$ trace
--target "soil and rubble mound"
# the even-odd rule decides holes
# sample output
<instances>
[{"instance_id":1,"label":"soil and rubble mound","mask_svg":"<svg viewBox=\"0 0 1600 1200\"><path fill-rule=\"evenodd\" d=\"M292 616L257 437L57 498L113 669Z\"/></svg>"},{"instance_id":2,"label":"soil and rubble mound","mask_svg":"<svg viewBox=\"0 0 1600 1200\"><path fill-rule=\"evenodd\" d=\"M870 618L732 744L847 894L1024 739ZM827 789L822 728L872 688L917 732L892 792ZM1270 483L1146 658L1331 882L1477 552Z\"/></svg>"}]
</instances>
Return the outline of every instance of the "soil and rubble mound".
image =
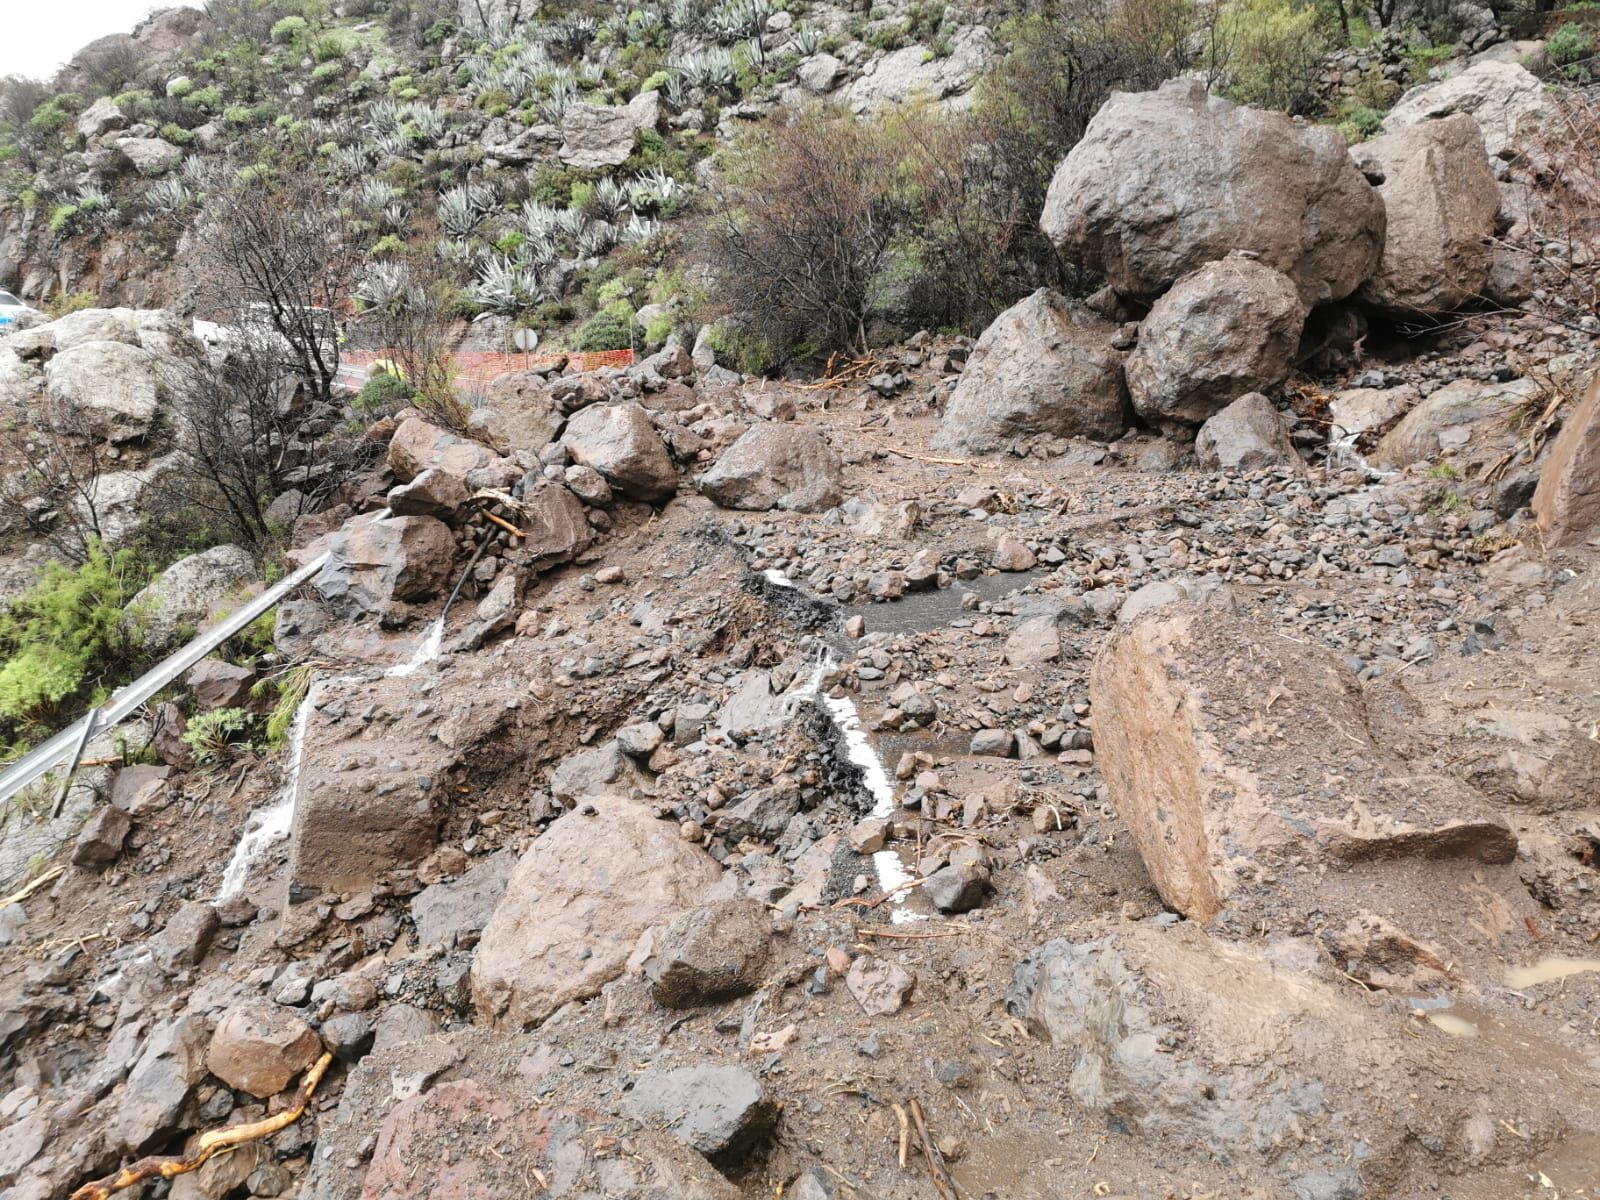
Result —
<instances>
[{"instance_id":1,"label":"soil and rubble mound","mask_svg":"<svg viewBox=\"0 0 1600 1200\"><path fill-rule=\"evenodd\" d=\"M445 1200L452 1197L1185 1198L1547 1197L1600 1195L1600 351L1584 323L1458 307L1493 269L1486 187L1514 130L1477 127L1462 84L1435 126L1400 120L1359 159L1334 134L1224 103L1185 82L1108 103L1056 179L1045 229L1109 281L1086 302L1036 291L975 340L919 334L842 374L802 384L732 377L676 344L630 369L504 376L462 429L412 411L372 427L383 456L289 529L287 559L316 577L278 610L274 655L307 673L287 748L194 760L170 728L242 696L247 680L214 663L142 730L151 761L96 768L53 822L26 796L5 835L74 822L73 847L6 859L0 915L0 1196L66 1196L141 1157L198 1153L204 1133L285 1113L306 1074L330 1064L303 1116L144 1195ZM1423 330L1387 322L1395 304L1454 315ZM117 345L141 349L139 321L116 316Z\"/></svg>"}]
</instances>

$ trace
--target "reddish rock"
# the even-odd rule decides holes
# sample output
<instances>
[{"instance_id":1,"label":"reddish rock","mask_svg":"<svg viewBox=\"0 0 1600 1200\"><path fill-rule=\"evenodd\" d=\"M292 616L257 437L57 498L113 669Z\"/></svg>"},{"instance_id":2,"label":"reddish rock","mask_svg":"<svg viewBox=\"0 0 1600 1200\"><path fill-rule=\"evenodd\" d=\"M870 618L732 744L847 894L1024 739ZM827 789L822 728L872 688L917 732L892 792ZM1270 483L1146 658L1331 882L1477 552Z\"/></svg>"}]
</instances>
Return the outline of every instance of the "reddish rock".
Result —
<instances>
[{"instance_id":1,"label":"reddish rock","mask_svg":"<svg viewBox=\"0 0 1600 1200\"><path fill-rule=\"evenodd\" d=\"M315 1062L322 1052L322 1043L313 1029L290 1011L273 1004L258 1002L239 1005L226 1013L212 1037L206 1060L208 1069L229 1086L263 1099L283 1091L293 1079Z\"/></svg>"},{"instance_id":2,"label":"reddish rock","mask_svg":"<svg viewBox=\"0 0 1600 1200\"><path fill-rule=\"evenodd\" d=\"M499 487L514 481L519 474L515 466L484 445L447 432L418 417L412 416L401 420L389 444L388 462L396 478L407 484L425 471L434 470L459 478L470 487Z\"/></svg>"},{"instance_id":3,"label":"reddish rock","mask_svg":"<svg viewBox=\"0 0 1600 1200\"><path fill-rule=\"evenodd\" d=\"M1589 385L1584 398L1567 417L1542 470L1533 500L1533 511L1548 545L1560 547L1578 544L1600 530L1600 377Z\"/></svg>"},{"instance_id":4,"label":"reddish rock","mask_svg":"<svg viewBox=\"0 0 1600 1200\"><path fill-rule=\"evenodd\" d=\"M256 680L256 673L249 668L215 659L204 659L188 671L183 680L195 698L198 711L204 712L222 708L241 707L249 700L251 688Z\"/></svg>"}]
</instances>

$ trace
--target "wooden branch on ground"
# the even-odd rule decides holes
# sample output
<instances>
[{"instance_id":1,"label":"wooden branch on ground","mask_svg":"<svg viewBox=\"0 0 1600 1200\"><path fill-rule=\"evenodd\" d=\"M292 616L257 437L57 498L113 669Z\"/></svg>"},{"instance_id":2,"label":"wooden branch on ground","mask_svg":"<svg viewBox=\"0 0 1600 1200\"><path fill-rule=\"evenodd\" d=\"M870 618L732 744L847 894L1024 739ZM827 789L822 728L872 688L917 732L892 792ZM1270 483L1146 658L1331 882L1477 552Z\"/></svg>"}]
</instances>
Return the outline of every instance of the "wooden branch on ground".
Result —
<instances>
[{"instance_id":1,"label":"wooden branch on ground","mask_svg":"<svg viewBox=\"0 0 1600 1200\"><path fill-rule=\"evenodd\" d=\"M909 1108L916 1127L925 1157L928 1163L932 1178L941 1200L960 1200L940 1154L929 1133L924 1112L919 1100L912 1098L909 1103Z\"/></svg>"},{"instance_id":2,"label":"wooden branch on ground","mask_svg":"<svg viewBox=\"0 0 1600 1200\"><path fill-rule=\"evenodd\" d=\"M170 1179L196 1170L219 1151L250 1143L272 1135L298 1120L306 1111L312 1095L332 1061L332 1053L324 1053L306 1073L289 1107L277 1114L260 1121L217 1129L200 1136L193 1151L181 1157L151 1157L139 1160L102 1179L85 1185L71 1194L70 1200L105 1200L113 1194L152 1179Z\"/></svg>"}]
</instances>

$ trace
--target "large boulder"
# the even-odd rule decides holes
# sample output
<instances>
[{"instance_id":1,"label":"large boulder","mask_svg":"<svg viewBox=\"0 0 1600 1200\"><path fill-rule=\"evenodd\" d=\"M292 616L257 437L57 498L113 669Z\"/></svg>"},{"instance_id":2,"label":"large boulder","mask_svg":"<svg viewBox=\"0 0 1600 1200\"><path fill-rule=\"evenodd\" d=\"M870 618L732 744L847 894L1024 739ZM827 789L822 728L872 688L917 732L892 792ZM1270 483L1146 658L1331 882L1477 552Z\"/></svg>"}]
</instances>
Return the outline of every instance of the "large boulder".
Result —
<instances>
[{"instance_id":1,"label":"large boulder","mask_svg":"<svg viewBox=\"0 0 1600 1200\"><path fill-rule=\"evenodd\" d=\"M148 177L162 175L177 165L183 159L183 151L177 146L158 137L119 138L116 144L117 150L140 175Z\"/></svg>"},{"instance_id":2,"label":"large boulder","mask_svg":"<svg viewBox=\"0 0 1600 1200\"><path fill-rule=\"evenodd\" d=\"M1156 302L1140 327L1139 343L1126 362L1126 380L1135 411L1148 421L1198 424L1242 395L1275 385L1288 377L1308 311L1289 277L1247 256L1232 254L1185 275Z\"/></svg>"},{"instance_id":3,"label":"large boulder","mask_svg":"<svg viewBox=\"0 0 1600 1200\"><path fill-rule=\"evenodd\" d=\"M566 486L546 480L523 495L520 513L520 525L524 532L524 548L539 569L570 561L593 541L593 532L582 503Z\"/></svg>"},{"instance_id":4,"label":"large boulder","mask_svg":"<svg viewBox=\"0 0 1600 1200\"><path fill-rule=\"evenodd\" d=\"M615 489L632 498L653 503L664 501L676 491L678 477L668 452L645 411L633 402L591 405L570 418L562 440L575 462L596 469Z\"/></svg>"},{"instance_id":5,"label":"large boulder","mask_svg":"<svg viewBox=\"0 0 1600 1200\"><path fill-rule=\"evenodd\" d=\"M254 560L247 550L235 545L221 545L179 560L134 596L129 608L136 616L146 647L158 653L174 649L185 639L207 626L221 611L237 607L249 584L258 577Z\"/></svg>"},{"instance_id":6,"label":"large boulder","mask_svg":"<svg viewBox=\"0 0 1600 1200\"><path fill-rule=\"evenodd\" d=\"M1230 944L1189 923L1106 922L1042 944L1019 964L1006 998L1011 1013L1052 1044L1060 1063L1056 1076L1065 1092L1095 1118L1189 1154L1222 1156L1264 1194L1289 1200L1346 1200L1381 1195L1425 1196L1442 1176L1439 1156L1415 1154L1419 1145L1447 1148L1455 1195L1506 1196L1510 1168L1483 1169L1524 1156L1528 1143L1592 1128L1597 1117L1591 1089L1541 1083L1551 1064L1528 1048L1546 1043L1535 1017L1494 1018L1494 1037L1448 1036L1449 1027L1475 1032L1472 1014L1444 1012L1435 1024L1407 1003L1377 1003L1330 965L1317 942L1277 930L1243 944ZM1518 1137L1503 1134L1482 1108L1461 1098L1500 1091L1519 1096ZM1556 1051L1553 1070L1580 1078L1593 1067ZM1406 1095L1403 1117L1372 1099L1375 1094ZM1418 1078L1453 1080L1449 1087L1417 1087ZM1460 1176L1484 1169L1481 1189ZM1426 1007L1448 1009L1448 993ZM1400 945L1427 954L1401 934ZM1391 927L1367 922L1379 937ZM1332 955L1343 969L1349 956Z\"/></svg>"},{"instance_id":7,"label":"large boulder","mask_svg":"<svg viewBox=\"0 0 1600 1200\"><path fill-rule=\"evenodd\" d=\"M1253 251L1262 263L1291 277L1307 306L1349 296L1372 272L1381 251L1384 227L1382 202L1348 156L1345 140L1332 127L1299 123L1282 114L1243 107L1209 95L1201 81L1181 77L1150 93L1114 93L1090 122L1085 135L1056 170L1041 219L1042 227L1063 255L1101 272L1120 294L1153 300L1183 275L1236 250Z\"/></svg>"},{"instance_id":8,"label":"large boulder","mask_svg":"<svg viewBox=\"0 0 1600 1200\"><path fill-rule=\"evenodd\" d=\"M759 511L779 508L790 511L819 512L841 503L842 460L817 431L788 424L755 424L717 459L716 464L700 479L699 491L724 508Z\"/></svg>"},{"instance_id":9,"label":"large boulder","mask_svg":"<svg viewBox=\"0 0 1600 1200\"><path fill-rule=\"evenodd\" d=\"M1259 393L1249 393L1208 419L1197 433L1195 445L1197 460L1204 468L1247 471L1272 467L1287 467L1298 471L1303 465L1293 446L1282 416L1266 397Z\"/></svg>"},{"instance_id":10,"label":"large boulder","mask_svg":"<svg viewBox=\"0 0 1600 1200\"><path fill-rule=\"evenodd\" d=\"M491 383L488 398L469 416L468 427L471 432L494 446L502 454L524 453L535 457L554 440L560 429L563 417L551 394L551 389L542 376L533 371L515 371L501 375Z\"/></svg>"},{"instance_id":11,"label":"large boulder","mask_svg":"<svg viewBox=\"0 0 1600 1200\"><path fill-rule=\"evenodd\" d=\"M1400 468L1418 462L1432 462L1448 454L1469 465L1498 457L1513 414L1540 394L1537 382L1525 379L1501 383L1459 379L1431 393L1381 438L1370 459L1375 465Z\"/></svg>"},{"instance_id":12,"label":"large boulder","mask_svg":"<svg viewBox=\"0 0 1600 1200\"><path fill-rule=\"evenodd\" d=\"M996 450L1016 439L1037 435L1114 439L1126 431L1130 418L1122 374L1122 355L1111 346L1118 327L1049 289L1040 289L998 316L980 337L949 400L933 445L941 449L982 452Z\"/></svg>"},{"instance_id":13,"label":"large boulder","mask_svg":"<svg viewBox=\"0 0 1600 1200\"><path fill-rule=\"evenodd\" d=\"M337 611L357 615L381 610L392 601L412 602L432 598L450 582L455 544L446 524L430 516L393 516L380 519L361 517L350 521L330 538L328 560L313 582L323 599Z\"/></svg>"},{"instance_id":14,"label":"large boulder","mask_svg":"<svg viewBox=\"0 0 1600 1200\"><path fill-rule=\"evenodd\" d=\"M1543 466L1533 500L1533 510L1548 546L1561 547L1577 544L1600 531L1600 377L1589 386L1581 402L1568 414Z\"/></svg>"},{"instance_id":15,"label":"large boulder","mask_svg":"<svg viewBox=\"0 0 1600 1200\"><path fill-rule=\"evenodd\" d=\"M1545 136L1556 129L1560 110L1542 82L1519 63L1483 61L1446 80L1408 90L1384 119L1383 130L1387 133L1458 113L1474 116L1480 128L1488 157L1515 161L1537 149Z\"/></svg>"},{"instance_id":16,"label":"large boulder","mask_svg":"<svg viewBox=\"0 0 1600 1200\"><path fill-rule=\"evenodd\" d=\"M121 341L82 342L54 354L43 369L49 397L79 419L91 434L116 443L147 437L157 416L161 391L156 356L144 348Z\"/></svg>"},{"instance_id":17,"label":"large boulder","mask_svg":"<svg viewBox=\"0 0 1600 1200\"><path fill-rule=\"evenodd\" d=\"M77 134L86 139L94 139L105 133L126 128L128 122L125 114L111 97L100 97L79 114L76 123Z\"/></svg>"},{"instance_id":18,"label":"large boulder","mask_svg":"<svg viewBox=\"0 0 1600 1200\"><path fill-rule=\"evenodd\" d=\"M563 163L579 171L606 171L621 166L632 155L639 131L646 124L649 105L638 102L656 94L646 93L624 107L578 103L568 104L561 118L562 143L557 154Z\"/></svg>"},{"instance_id":19,"label":"large boulder","mask_svg":"<svg viewBox=\"0 0 1600 1200\"><path fill-rule=\"evenodd\" d=\"M585 802L550 826L518 863L504 897L481 936L470 976L479 1015L514 1027L537 1025L563 1004L595 996L604 984L620 975L645 930L669 922L696 903L721 872L711 857L683 840L674 824L657 820L649 808L618 797L598 797Z\"/></svg>"},{"instance_id":20,"label":"large boulder","mask_svg":"<svg viewBox=\"0 0 1600 1200\"><path fill-rule=\"evenodd\" d=\"M397 479L406 484L427 470L433 470L460 478L469 489L506 486L520 475L516 467L483 444L448 432L419 417L409 416L400 422L391 438L388 451L388 462Z\"/></svg>"},{"instance_id":21,"label":"large boulder","mask_svg":"<svg viewBox=\"0 0 1600 1200\"><path fill-rule=\"evenodd\" d=\"M1198 921L1211 921L1227 907L1247 912L1270 901L1278 888L1267 881L1321 864L1337 874L1361 863L1407 858L1457 858L1476 863L1509 863L1518 848L1516 836L1476 791L1452 778L1418 773L1373 739L1359 681L1331 652L1267 631L1229 611L1220 592L1207 599L1159 608L1118 629L1095 659L1091 680L1096 755L1114 805L1167 905Z\"/></svg>"},{"instance_id":22,"label":"large boulder","mask_svg":"<svg viewBox=\"0 0 1600 1200\"><path fill-rule=\"evenodd\" d=\"M935 55L922 45L908 45L867 61L862 74L844 92L845 99L858 114L908 103L930 103L944 101L959 104L983 70L993 52L993 38L988 28L978 25L959 30L952 39L949 54ZM815 91L829 90L807 84Z\"/></svg>"},{"instance_id":23,"label":"large boulder","mask_svg":"<svg viewBox=\"0 0 1600 1200\"><path fill-rule=\"evenodd\" d=\"M1493 263L1492 237L1501 196L1486 157L1483 137L1475 119L1464 112L1403 127L1353 147L1350 153L1384 200L1387 223L1383 252L1376 272L1364 285L1359 296L1369 304L1403 314L1435 315L1451 311L1483 294Z\"/></svg>"},{"instance_id":24,"label":"large boulder","mask_svg":"<svg viewBox=\"0 0 1600 1200\"><path fill-rule=\"evenodd\" d=\"M771 1130L779 1110L767 1098L759 1081L744 1068L728 1065L707 1065L674 1069L651 1068L637 1079L625 1105L628 1115L652 1125L664 1123L671 1133L713 1161L731 1165Z\"/></svg>"}]
</instances>

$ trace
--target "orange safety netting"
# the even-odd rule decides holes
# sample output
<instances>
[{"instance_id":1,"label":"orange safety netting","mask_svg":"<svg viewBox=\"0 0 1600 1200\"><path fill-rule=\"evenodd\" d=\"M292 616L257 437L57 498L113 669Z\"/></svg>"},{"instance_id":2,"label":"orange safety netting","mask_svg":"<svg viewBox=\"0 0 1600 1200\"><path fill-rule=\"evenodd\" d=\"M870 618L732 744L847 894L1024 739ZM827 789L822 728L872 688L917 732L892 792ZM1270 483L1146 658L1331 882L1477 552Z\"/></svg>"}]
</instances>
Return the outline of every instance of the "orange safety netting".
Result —
<instances>
[{"instance_id":1,"label":"orange safety netting","mask_svg":"<svg viewBox=\"0 0 1600 1200\"><path fill-rule=\"evenodd\" d=\"M451 371L455 380L465 386L485 387L499 376L511 371L549 368L565 361L572 369L586 372L608 367L627 367L636 360L633 350L577 352L569 354L529 354L480 351L461 351L450 356ZM363 376L373 364L393 359L392 352L384 350L370 351L347 351L342 355L341 372Z\"/></svg>"}]
</instances>

